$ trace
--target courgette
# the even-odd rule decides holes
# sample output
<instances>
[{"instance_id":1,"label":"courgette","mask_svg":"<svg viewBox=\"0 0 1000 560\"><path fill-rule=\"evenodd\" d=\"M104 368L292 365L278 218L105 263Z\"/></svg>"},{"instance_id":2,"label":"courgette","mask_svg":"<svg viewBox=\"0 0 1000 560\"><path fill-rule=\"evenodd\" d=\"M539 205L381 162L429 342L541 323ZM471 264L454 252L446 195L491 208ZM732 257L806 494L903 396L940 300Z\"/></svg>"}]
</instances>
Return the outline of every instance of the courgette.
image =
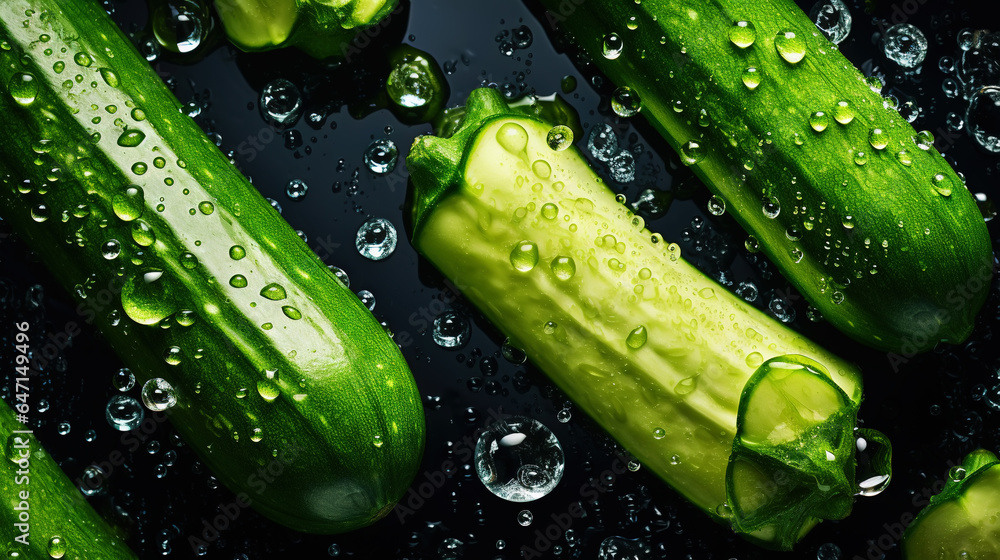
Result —
<instances>
[{"instance_id":1,"label":"courgette","mask_svg":"<svg viewBox=\"0 0 1000 560\"><path fill-rule=\"evenodd\" d=\"M0 3L0 210L1 214L76 299L81 318L96 325L135 376L152 408L164 409L181 435L220 480L265 516L302 532L335 533L369 524L387 513L407 489L423 456L424 418L417 386L396 344L356 296L346 288L180 108L180 104L95 0L13 0Z\"/></svg>"},{"instance_id":2,"label":"courgette","mask_svg":"<svg viewBox=\"0 0 1000 560\"><path fill-rule=\"evenodd\" d=\"M478 88L469 96L463 122L451 138L424 136L416 140L406 161L414 188L411 199L412 243L516 346L636 458L709 515L761 544L786 550L821 518L840 519L849 513L855 493L854 431L862 387L858 369L750 306L680 258L679 248L645 228L643 219L622 205L591 169L577 150L558 140L550 124L508 107L498 91Z\"/></svg>"},{"instance_id":3,"label":"courgette","mask_svg":"<svg viewBox=\"0 0 1000 560\"><path fill-rule=\"evenodd\" d=\"M215 0L215 7L227 35L234 45L245 51L262 51L293 46L318 59L335 57L348 59L360 50L351 42L361 31L376 35L379 31L375 26L388 19L397 8L398 0L253 0Z\"/></svg>"},{"instance_id":4,"label":"courgette","mask_svg":"<svg viewBox=\"0 0 1000 560\"><path fill-rule=\"evenodd\" d=\"M714 0L694 3L659 0L636 2L541 0L549 22L571 36L596 67L622 89L615 93L626 113L638 109L705 183L793 285L833 325L855 339L876 348L910 356L942 342L959 343L971 333L976 314L986 298L994 265L988 233L973 196L934 145L930 133L917 133L819 30L792 0Z\"/></svg>"},{"instance_id":5,"label":"courgette","mask_svg":"<svg viewBox=\"0 0 1000 560\"><path fill-rule=\"evenodd\" d=\"M1000 461L994 453L984 449L977 449L966 456L962 463L951 468L944 486L940 493L931 497L927 505L907 527L902 539L902 549L904 560L976 560L1000 557Z\"/></svg>"},{"instance_id":6,"label":"courgette","mask_svg":"<svg viewBox=\"0 0 1000 560\"><path fill-rule=\"evenodd\" d=\"M136 560L135 556L122 539L87 502L80 492L36 439L29 429L15 418L15 413L4 401L0 401L0 440L3 444L4 460L0 461L0 494L4 503L0 509L0 543L6 558L62 558L66 560Z\"/></svg>"}]
</instances>

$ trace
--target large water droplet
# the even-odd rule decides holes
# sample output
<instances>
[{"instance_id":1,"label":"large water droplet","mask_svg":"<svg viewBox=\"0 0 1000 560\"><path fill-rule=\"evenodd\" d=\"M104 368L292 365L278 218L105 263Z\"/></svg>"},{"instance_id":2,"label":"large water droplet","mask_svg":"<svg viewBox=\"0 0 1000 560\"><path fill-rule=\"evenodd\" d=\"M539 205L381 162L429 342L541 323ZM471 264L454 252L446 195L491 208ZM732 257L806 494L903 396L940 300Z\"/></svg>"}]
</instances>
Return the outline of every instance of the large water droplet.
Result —
<instances>
[{"instance_id":1,"label":"large water droplet","mask_svg":"<svg viewBox=\"0 0 1000 560\"><path fill-rule=\"evenodd\" d=\"M795 64L801 61L804 57L806 53L806 44L804 38L795 32L790 30L784 30L777 33L774 40L775 47L780 56L789 63Z\"/></svg>"},{"instance_id":2,"label":"large water droplet","mask_svg":"<svg viewBox=\"0 0 1000 560\"><path fill-rule=\"evenodd\" d=\"M891 466L892 448L889 439L883 434L877 430L862 428L857 431L857 437L856 446L858 451L857 466L855 476L858 486L857 495L870 497L875 496L884 491L891 481Z\"/></svg>"},{"instance_id":3,"label":"large water droplet","mask_svg":"<svg viewBox=\"0 0 1000 560\"><path fill-rule=\"evenodd\" d=\"M509 153L516 155L520 154L525 151L528 140L528 134L522 126L516 123L509 122L502 125L498 130L496 134L496 139L500 146Z\"/></svg>"},{"instance_id":4,"label":"large water droplet","mask_svg":"<svg viewBox=\"0 0 1000 560\"><path fill-rule=\"evenodd\" d=\"M546 140L548 145L552 150L559 151L565 150L572 145L574 137L572 129L564 125L558 125L549 130Z\"/></svg>"},{"instance_id":5,"label":"large water droplet","mask_svg":"<svg viewBox=\"0 0 1000 560\"><path fill-rule=\"evenodd\" d=\"M748 21L736 21L730 28L728 34L730 41L739 48L746 48L750 46L754 43L756 36L756 30L754 24Z\"/></svg>"},{"instance_id":6,"label":"large water droplet","mask_svg":"<svg viewBox=\"0 0 1000 560\"><path fill-rule=\"evenodd\" d=\"M129 368L121 368L112 375L112 385L119 391L123 393L131 390L135 383L135 376Z\"/></svg>"},{"instance_id":7,"label":"large water droplet","mask_svg":"<svg viewBox=\"0 0 1000 560\"><path fill-rule=\"evenodd\" d=\"M522 272L527 272L533 269L537 265L539 258L539 251L537 245L532 241L526 240L518 243L511 252L509 260L515 269Z\"/></svg>"},{"instance_id":8,"label":"large water droplet","mask_svg":"<svg viewBox=\"0 0 1000 560\"><path fill-rule=\"evenodd\" d=\"M556 256L551 262L550 267L555 277L561 280L568 280L574 276L576 272L576 265L574 260L568 256Z\"/></svg>"},{"instance_id":9,"label":"large water droplet","mask_svg":"<svg viewBox=\"0 0 1000 560\"><path fill-rule=\"evenodd\" d=\"M872 128L869 133L869 142L872 147L878 150L882 150L885 149L889 141L889 134L880 128Z\"/></svg>"},{"instance_id":10,"label":"large water droplet","mask_svg":"<svg viewBox=\"0 0 1000 560\"><path fill-rule=\"evenodd\" d=\"M159 44L164 48L176 53L187 53L196 50L203 42L211 27L211 18L206 3L190 0L170 0L162 2L158 2L150 17L154 36Z\"/></svg>"},{"instance_id":11,"label":"large water droplet","mask_svg":"<svg viewBox=\"0 0 1000 560\"><path fill-rule=\"evenodd\" d=\"M397 243L397 233L395 227L388 220L381 218L371 218L360 227L356 235L356 248L361 255L373 261L378 261L389 257L395 250Z\"/></svg>"},{"instance_id":12,"label":"large water droplet","mask_svg":"<svg viewBox=\"0 0 1000 560\"><path fill-rule=\"evenodd\" d=\"M309 187L304 181L297 179L292 179L286 184L285 193L288 198L295 201L301 200L306 196Z\"/></svg>"},{"instance_id":13,"label":"large water droplet","mask_svg":"<svg viewBox=\"0 0 1000 560\"><path fill-rule=\"evenodd\" d=\"M602 55L609 60L613 60L618 58L622 52L624 45L622 40L616 33L612 33L605 36L602 45Z\"/></svg>"},{"instance_id":14,"label":"large water droplet","mask_svg":"<svg viewBox=\"0 0 1000 560\"><path fill-rule=\"evenodd\" d=\"M810 17L815 24L832 43L839 44L849 35L852 25L852 15L843 0L819 0L810 11Z\"/></svg>"},{"instance_id":15,"label":"large water droplet","mask_svg":"<svg viewBox=\"0 0 1000 560\"><path fill-rule=\"evenodd\" d=\"M761 81L761 74L756 67L747 67L742 74L741 78L744 84L748 89L752 90L757 88Z\"/></svg>"},{"instance_id":16,"label":"large water droplet","mask_svg":"<svg viewBox=\"0 0 1000 560\"><path fill-rule=\"evenodd\" d=\"M830 122L829 116L824 111L817 111L812 113L809 119L809 124L811 128L817 132L822 132L829 126Z\"/></svg>"},{"instance_id":17,"label":"large water droplet","mask_svg":"<svg viewBox=\"0 0 1000 560\"><path fill-rule=\"evenodd\" d=\"M29 73L17 72L11 78L9 84L10 95L20 106L29 106L34 102L38 94L38 84L34 76Z\"/></svg>"},{"instance_id":18,"label":"large water droplet","mask_svg":"<svg viewBox=\"0 0 1000 560\"><path fill-rule=\"evenodd\" d=\"M490 425L481 435L475 448L475 465L478 476L490 492L508 501L523 502L535 500L548 494L561 480L564 469L564 455L561 445L549 429L536 420L521 416L511 416Z\"/></svg>"},{"instance_id":19,"label":"large water droplet","mask_svg":"<svg viewBox=\"0 0 1000 560\"><path fill-rule=\"evenodd\" d=\"M162 270L151 270L139 276L130 277L123 285L121 293L122 306L127 316L137 323L144 325L155 325L176 311L176 305L169 282L163 276Z\"/></svg>"},{"instance_id":20,"label":"large water droplet","mask_svg":"<svg viewBox=\"0 0 1000 560\"><path fill-rule=\"evenodd\" d=\"M839 123L844 125L848 124L853 120L855 113L853 109L847 101L839 101L834 107L832 111L834 119Z\"/></svg>"},{"instance_id":21,"label":"large water droplet","mask_svg":"<svg viewBox=\"0 0 1000 560\"><path fill-rule=\"evenodd\" d=\"M135 429L141 424L144 418L144 410L137 400L132 397L123 394L119 394L111 397L106 407L106 418L110 426L120 431L125 432Z\"/></svg>"},{"instance_id":22,"label":"large water droplet","mask_svg":"<svg viewBox=\"0 0 1000 560\"><path fill-rule=\"evenodd\" d=\"M641 111L641 100L638 93L628 86L620 86L612 93L611 100L611 106L614 113L620 117L625 118L632 117Z\"/></svg>"},{"instance_id":23,"label":"large water droplet","mask_svg":"<svg viewBox=\"0 0 1000 560\"><path fill-rule=\"evenodd\" d=\"M1000 153L1000 86L985 86L974 92L970 98L969 104L966 112L967 130L980 146L993 153Z\"/></svg>"},{"instance_id":24,"label":"large water droplet","mask_svg":"<svg viewBox=\"0 0 1000 560\"><path fill-rule=\"evenodd\" d=\"M693 165L701 161L705 156L707 151L703 144L696 140L690 140L681 146L681 161L686 165Z\"/></svg>"},{"instance_id":25,"label":"large water droplet","mask_svg":"<svg viewBox=\"0 0 1000 560\"><path fill-rule=\"evenodd\" d=\"M619 152L619 143L612 127L606 123L602 123L594 126L589 136L587 145L588 149L593 156L600 161L608 161Z\"/></svg>"},{"instance_id":26,"label":"large water droplet","mask_svg":"<svg viewBox=\"0 0 1000 560\"><path fill-rule=\"evenodd\" d=\"M274 283L270 283L260 290L260 295L266 299L273 301L280 301L287 298L287 294L284 288L280 284Z\"/></svg>"},{"instance_id":27,"label":"large water droplet","mask_svg":"<svg viewBox=\"0 0 1000 560\"><path fill-rule=\"evenodd\" d=\"M142 392L142 399L145 406L152 411L162 411L174 406L177 402L176 392L169 382L162 378L152 378L143 385Z\"/></svg>"},{"instance_id":28,"label":"large water droplet","mask_svg":"<svg viewBox=\"0 0 1000 560\"><path fill-rule=\"evenodd\" d=\"M138 218L142 215L144 208L144 194L142 189L137 185L131 185L121 192L114 195L112 202L112 207L116 215L122 220L127 222L132 221Z\"/></svg>"},{"instance_id":29,"label":"large water droplet","mask_svg":"<svg viewBox=\"0 0 1000 560\"><path fill-rule=\"evenodd\" d=\"M137 129L127 129L122 132L117 141L117 145L124 147L137 147L145 140L145 133Z\"/></svg>"},{"instance_id":30,"label":"large water droplet","mask_svg":"<svg viewBox=\"0 0 1000 560\"><path fill-rule=\"evenodd\" d=\"M626 338L626 343L629 348L638 349L646 344L648 336L646 328L641 325L631 331Z\"/></svg>"}]
</instances>

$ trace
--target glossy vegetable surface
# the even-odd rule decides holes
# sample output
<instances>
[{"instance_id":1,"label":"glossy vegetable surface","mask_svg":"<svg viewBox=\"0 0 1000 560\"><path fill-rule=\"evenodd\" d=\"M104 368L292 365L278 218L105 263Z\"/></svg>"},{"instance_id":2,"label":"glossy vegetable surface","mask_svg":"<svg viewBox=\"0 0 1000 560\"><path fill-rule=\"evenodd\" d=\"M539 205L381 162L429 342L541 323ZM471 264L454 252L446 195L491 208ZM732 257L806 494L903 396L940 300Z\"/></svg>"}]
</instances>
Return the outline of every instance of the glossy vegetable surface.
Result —
<instances>
[{"instance_id":1,"label":"glossy vegetable surface","mask_svg":"<svg viewBox=\"0 0 1000 560\"><path fill-rule=\"evenodd\" d=\"M574 401L641 462L705 512L766 546L787 549L822 518L838 519L848 515L856 491L853 430L862 392L858 369L754 309L680 258L679 248L646 229L642 219L620 204L568 142L559 142L552 125L510 109L496 90L478 89L469 98L463 123L451 138L418 137L407 160L415 190L412 204L413 244Z\"/></svg>"},{"instance_id":2,"label":"glossy vegetable surface","mask_svg":"<svg viewBox=\"0 0 1000 560\"><path fill-rule=\"evenodd\" d=\"M791 0L716 0L694 3L659 0L635 2L592 1L583 6L559 0L542 0L549 21L571 36L592 62L619 87L614 96L620 116L640 111L715 194L751 237L747 243L763 251L827 321L853 338L874 347L910 356L942 342L960 343L971 333L974 317L986 298L993 265L989 236L971 193L937 150L929 133L917 133L879 93L879 84L862 76Z\"/></svg>"},{"instance_id":3,"label":"glossy vegetable surface","mask_svg":"<svg viewBox=\"0 0 1000 560\"><path fill-rule=\"evenodd\" d=\"M366 525L386 514L407 489L422 457L425 423L417 387L400 351L366 307L333 274L186 115L178 111L178 102L99 6L91 0L15 0L0 4L0 173L0 214L27 242L76 299L82 320L95 324L136 375L147 407L165 414L218 479L263 514L298 531L336 533ZM118 429L134 429L137 424L123 417Z\"/></svg>"}]
</instances>

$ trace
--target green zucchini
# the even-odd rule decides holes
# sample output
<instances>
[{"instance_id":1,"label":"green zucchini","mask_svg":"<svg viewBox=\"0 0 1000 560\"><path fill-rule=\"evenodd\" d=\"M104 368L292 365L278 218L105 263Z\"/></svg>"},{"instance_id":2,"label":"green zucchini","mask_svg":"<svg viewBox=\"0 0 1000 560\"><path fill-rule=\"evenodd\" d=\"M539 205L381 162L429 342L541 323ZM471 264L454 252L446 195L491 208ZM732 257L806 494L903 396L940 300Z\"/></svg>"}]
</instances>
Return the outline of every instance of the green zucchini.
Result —
<instances>
[{"instance_id":1,"label":"green zucchini","mask_svg":"<svg viewBox=\"0 0 1000 560\"><path fill-rule=\"evenodd\" d=\"M907 527L902 539L902 552L905 560L974 560L1000 557L1000 528L996 525L1000 516L1000 461L995 454L984 449L978 449L968 454L960 465L952 467L944 486L938 494L934 495Z\"/></svg>"},{"instance_id":2,"label":"green zucchini","mask_svg":"<svg viewBox=\"0 0 1000 560\"><path fill-rule=\"evenodd\" d=\"M81 318L96 325L142 385L149 383L154 409L164 408L178 431L220 481L268 518L303 532L336 533L367 525L389 512L408 487L420 463L424 441L424 417L416 384L396 344L358 298L343 286L270 205L206 137L95 0L11 0L0 3L0 209L1 214L78 301ZM171 387L157 393L155 378Z\"/></svg>"},{"instance_id":3,"label":"green zucchini","mask_svg":"<svg viewBox=\"0 0 1000 560\"><path fill-rule=\"evenodd\" d=\"M570 35L600 71L621 88L615 95L627 110L634 110L637 99L640 111L705 183L793 285L833 325L855 339L873 347L910 356L942 342L959 343L971 333L975 316L987 296L993 264L989 235L973 197L924 132L918 134L824 36L792 0L714 0L693 3L662 0L635 2L542 0L549 21Z\"/></svg>"},{"instance_id":4,"label":"green zucchini","mask_svg":"<svg viewBox=\"0 0 1000 560\"><path fill-rule=\"evenodd\" d=\"M62 558L66 560L133 560L137 558L124 542L120 535L99 516L52 458L39 443L29 429L16 419L14 411L4 402L0 400L0 440L3 444L4 460L0 461L0 494L3 498L3 504L0 508L0 541L6 558ZM27 323L18 323L19 335L24 334L24 342L28 342Z\"/></svg>"},{"instance_id":5,"label":"green zucchini","mask_svg":"<svg viewBox=\"0 0 1000 560\"><path fill-rule=\"evenodd\" d=\"M855 492L854 431L862 387L858 368L807 340L724 289L679 257L679 248L645 228L643 220L621 204L576 150L554 141L560 129L507 106L498 91L482 88L471 93L462 124L451 138L420 136L406 158L414 188L411 206L412 244L577 404L640 461L706 513L757 542L786 550L821 518L838 519L849 513Z\"/></svg>"}]
</instances>

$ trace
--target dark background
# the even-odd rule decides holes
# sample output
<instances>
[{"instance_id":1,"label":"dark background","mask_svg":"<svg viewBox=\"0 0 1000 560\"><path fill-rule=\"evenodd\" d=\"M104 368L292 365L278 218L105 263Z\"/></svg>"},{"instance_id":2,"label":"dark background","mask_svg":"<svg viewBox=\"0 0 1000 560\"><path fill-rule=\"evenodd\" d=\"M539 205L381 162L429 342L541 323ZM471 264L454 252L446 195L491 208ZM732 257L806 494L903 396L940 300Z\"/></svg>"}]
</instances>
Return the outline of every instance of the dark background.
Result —
<instances>
[{"instance_id":1,"label":"dark background","mask_svg":"<svg viewBox=\"0 0 1000 560\"><path fill-rule=\"evenodd\" d=\"M412 0L383 33L348 64L335 68L312 63L296 51L251 55L236 52L221 40L185 57L162 55L152 63L181 101L202 107L196 120L230 152L264 195L277 200L291 226L302 231L324 261L346 270L352 290L370 290L376 298L375 314L390 326L410 363L425 401L427 444L421 472L438 473L446 461L464 457L462 441L498 412L529 415L553 429L567 457L564 480L550 495L529 504L509 504L486 491L468 462L448 473L434 493L402 520L396 511L372 527L345 535L317 536L297 533L246 509L209 547L204 557L226 559L313 558L596 558L601 541L612 536L643 540L652 548L648 558L709 559L816 558L821 546L836 545L842 558L899 558L898 537L906 518L919 510L913 500L930 491L967 452L982 445L996 452L1000 433L1000 355L991 339L999 320L996 288L981 313L976 333L962 346L944 346L902 364L850 341L825 324L807 319L806 305L762 257L746 253L743 234L728 215L717 217L704 213L708 193L640 117L621 121L609 111L607 83L554 47L552 31L521 1ZM636 179L628 184L607 183L634 203L646 188L665 192L676 199L664 216L647 216L648 227L681 244L685 257L727 282L753 281L761 291L756 303L764 309L776 291L792 295L796 318L790 326L860 364L866 375L866 398L860 413L862 424L885 432L894 443L894 479L889 489L878 497L860 498L850 519L818 525L791 553L780 555L747 544L691 507L646 469L616 475L605 493L551 543L538 537L582 497L580 487L613 467L620 449L575 406L568 424L555 418L568 402L538 371L500 356L501 337L416 254L404 234L403 210L407 186L403 159L414 136L431 132L428 124L409 126L369 101L386 74L381 48L401 41L428 52L447 69L451 105L461 104L470 90L488 84L515 95L556 93L564 76L575 76L578 86L564 97L576 108L587 131L597 123L612 123L623 145L636 152ZM129 543L141 558L194 558L188 540L235 497L216 482L165 423L133 454L104 418L105 403L116 392L110 380L121 365L97 333L87 330L77 337L34 386L36 434L73 480L117 448L129 458L90 502L129 532ZM913 126L950 138L940 146L974 191L994 198L1000 158L981 150L967 134L943 135L947 113L965 114L966 100L943 93L939 58L961 54L955 39L960 29L998 26L985 2L879 2L872 13L850 2L855 27L840 49L859 67L883 71L889 93L914 100L923 111ZM42 317L53 333L76 319L72 301L0 221L0 306L6 334L13 316ZM877 47L878 20L908 12L907 21L923 29L931 45L920 73L903 76ZM257 106L260 87L275 77L287 77L305 90L305 111L290 136L268 136ZM356 229L371 216L389 219L400 233L399 246L387 261L369 262L353 249ZM473 322L471 340L459 350L436 347L426 329L427 319L452 308ZM363 148L375 138L390 138L400 149L400 163L390 176L376 176L362 165ZM149 35L145 2L106 0L117 22L141 44ZM290 179L301 179L311 187L303 202L287 199L283 190ZM501 45L525 25L532 43L507 55ZM531 510L535 521L526 528L516 523L519 510ZM306 121L312 111L324 116L316 127ZM5 377L0 394L8 399L12 384ZM607 178L607 167L594 160L595 167ZM249 150L255 137L263 148Z\"/></svg>"}]
</instances>

